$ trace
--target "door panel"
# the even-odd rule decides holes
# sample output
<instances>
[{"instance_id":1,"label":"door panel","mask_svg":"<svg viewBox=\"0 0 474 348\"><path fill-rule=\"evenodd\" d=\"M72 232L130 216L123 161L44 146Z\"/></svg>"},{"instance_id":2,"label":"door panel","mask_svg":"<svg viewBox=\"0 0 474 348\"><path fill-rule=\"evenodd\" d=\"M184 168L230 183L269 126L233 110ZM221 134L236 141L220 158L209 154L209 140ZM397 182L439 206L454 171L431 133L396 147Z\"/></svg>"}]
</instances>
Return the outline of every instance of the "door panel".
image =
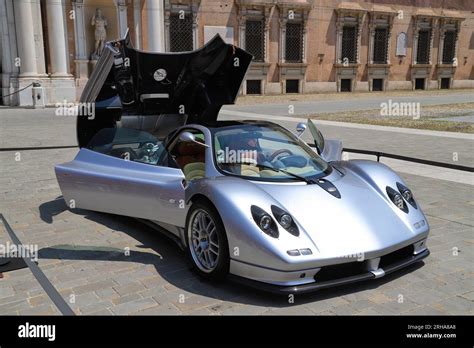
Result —
<instances>
[{"instance_id":1,"label":"door panel","mask_svg":"<svg viewBox=\"0 0 474 348\"><path fill-rule=\"evenodd\" d=\"M185 195L185 190L183 186L184 175L180 169L156 166L117 158L102 154L82 148L73 161L55 166L57 178L66 203L71 207L86 209L146 219L155 220L182 227L184 226L186 211L184 203Z\"/></svg>"}]
</instances>

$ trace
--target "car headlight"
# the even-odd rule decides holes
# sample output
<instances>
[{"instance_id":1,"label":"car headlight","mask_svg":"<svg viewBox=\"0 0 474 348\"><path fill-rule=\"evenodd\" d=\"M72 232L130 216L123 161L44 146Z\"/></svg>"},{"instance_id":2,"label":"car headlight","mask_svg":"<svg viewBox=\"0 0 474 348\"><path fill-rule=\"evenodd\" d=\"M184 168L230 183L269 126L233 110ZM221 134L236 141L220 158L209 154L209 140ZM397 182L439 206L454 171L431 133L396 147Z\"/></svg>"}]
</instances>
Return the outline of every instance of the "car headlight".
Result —
<instances>
[{"instance_id":1,"label":"car headlight","mask_svg":"<svg viewBox=\"0 0 474 348\"><path fill-rule=\"evenodd\" d=\"M417 209L417 205L414 199L412 192L406 187L400 183L397 182L397 187L399 191L405 200L416 209Z\"/></svg>"},{"instance_id":2,"label":"car headlight","mask_svg":"<svg viewBox=\"0 0 474 348\"><path fill-rule=\"evenodd\" d=\"M299 230L291 215L282 209L272 204L271 209L273 214L276 219L281 226L287 231L291 234L295 236L299 236Z\"/></svg>"},{"instance_id":3,"label":"car headlight","mask_svg":"<svg viewBox=\"0 0 474 348\"><path fill-rule=\"evenodd\" d=\"M280 218L279 222L283 228L288 229L290 226L291 228L292 220L291 216L287 214L284 214L280 216Z\"/></svg>"},{"instance_id":4,"label":"car headlight","mask_svg":"<svg viewBox=\"0 0 474 348\"><path fill-rule=\"evenodd\" d=\"M400 194L396 193L393 197L393 201L398 208L403 209L404 207L404 202L402 196Z\"/></svg>"},{"instance_id":5,"label":"car headlight","mask_svg":"<svg viewBox=\"0 0 474 348\"><path fill-rule=\"evenodd\" d=\"M387 194L393 203L400 209L406 213L408 213L408 207L405 202L402 196L399 192L392 188L388 186L387 185L386 190Z\"/></svg>"},{"instance_id":6,"label":"car headlight","mask_svg":"<svg viewBox=\"0 0 474 348\"><path fill-rule=\"evenodd\" d=\"M259 225L262 230L267 230L271 228L271 224L272 220L270 216L266 214L261 216L259 221Z\"/></svg>"},{"instance_id":7,"label":"car headlight","mask_svg":"<svg viewBox=\"0 0 474 348\"><path fill-rule=\"evenodd\" d=\"M277 226L273 218L266 212L262 209L257 206L253 205L251 207L251 213L253 218L255 222L263 232L272 237L277 238L279 237L279 234Z\"/></svg>"}]
</instances>

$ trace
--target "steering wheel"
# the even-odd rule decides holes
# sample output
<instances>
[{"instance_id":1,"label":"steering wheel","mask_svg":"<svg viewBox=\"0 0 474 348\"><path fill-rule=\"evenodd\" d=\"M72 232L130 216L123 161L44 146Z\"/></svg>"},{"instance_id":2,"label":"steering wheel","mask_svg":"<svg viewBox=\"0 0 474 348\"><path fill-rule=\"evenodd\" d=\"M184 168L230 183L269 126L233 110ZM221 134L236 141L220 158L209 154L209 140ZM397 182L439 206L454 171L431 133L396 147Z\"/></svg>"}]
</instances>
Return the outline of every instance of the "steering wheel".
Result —
<instances>
[{"instance_id":1,"label":"steering wheel","mask_svg":"<svg viewBox=\"0 0 474 348\"><path fill-rule=\"evenodd\" d=\"M289 155L293 155L293 152L287 149L280 149L278 150L277 150L269 156L269 159L271 163L277 156L278 156L284 153L287 153Z\"/></svg>"}]
</instances>

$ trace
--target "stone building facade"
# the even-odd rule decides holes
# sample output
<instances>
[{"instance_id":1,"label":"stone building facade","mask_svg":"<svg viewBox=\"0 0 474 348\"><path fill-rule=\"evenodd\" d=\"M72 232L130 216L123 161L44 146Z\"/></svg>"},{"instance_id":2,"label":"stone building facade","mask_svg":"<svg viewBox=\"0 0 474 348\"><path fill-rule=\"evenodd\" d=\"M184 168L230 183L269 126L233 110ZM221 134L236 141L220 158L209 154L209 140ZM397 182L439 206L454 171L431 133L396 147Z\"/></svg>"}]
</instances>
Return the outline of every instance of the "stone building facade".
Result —
<instances>
[{"instance_id":1,"label":"stone building facade","mask_svg":"<svg viewBox=\"0 0 474 348\"><path fill-rule=\"evenodd\" d=\"M45 104L77 100L94 67L95 29L91 21L98 8L106 22L107 41L122 37L128 29L135 47L156 52L184 51L198 48L218 33L228 42L246 49L255 56L242 87L241 94L272 94L334 92L458 88L474 88L474 2L467 0L365 0L352 1L330 0L24 0L0 0L1 68L1 92L3 105L32 105L31 83L41 83Z\"/></svg>"}]
</instances>

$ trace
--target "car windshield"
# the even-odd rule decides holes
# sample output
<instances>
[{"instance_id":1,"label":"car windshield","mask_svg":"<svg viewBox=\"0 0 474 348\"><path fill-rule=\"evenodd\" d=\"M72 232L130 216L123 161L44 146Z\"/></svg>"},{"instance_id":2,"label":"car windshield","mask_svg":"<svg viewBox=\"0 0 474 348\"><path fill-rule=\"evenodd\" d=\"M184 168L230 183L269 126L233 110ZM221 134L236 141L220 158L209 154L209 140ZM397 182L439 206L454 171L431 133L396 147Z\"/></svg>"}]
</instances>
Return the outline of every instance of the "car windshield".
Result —
<instances>
[{"instance_id":1,"label":"car windshield","mask_svg":"<svg viewBox=\"0 0 474 348\"><path fill-rule=\"evenodd\" d=\"M235 175L258 180L297 180L306 181L327 175L331 170L328 164L300 139L282 127L271 124L240 124L229 126L213 128L214 158L217 168L226 175Z\"/></svg>"}]
</instances>

